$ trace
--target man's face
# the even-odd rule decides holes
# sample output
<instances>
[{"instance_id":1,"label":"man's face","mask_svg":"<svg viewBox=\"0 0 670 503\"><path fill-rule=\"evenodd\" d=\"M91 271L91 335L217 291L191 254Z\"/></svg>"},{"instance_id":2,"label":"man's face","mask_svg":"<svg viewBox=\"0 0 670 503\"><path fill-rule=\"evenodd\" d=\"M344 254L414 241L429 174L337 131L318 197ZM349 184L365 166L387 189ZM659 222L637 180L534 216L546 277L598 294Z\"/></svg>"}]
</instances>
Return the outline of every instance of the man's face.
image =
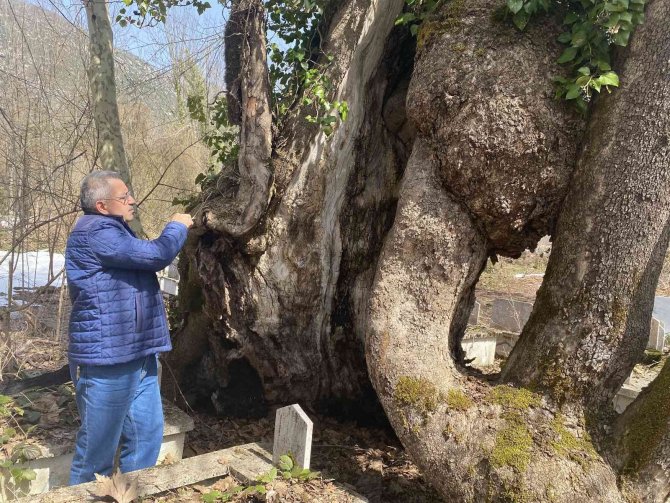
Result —
<instances>
[{"instance_id":1,"label":"man's face","mask_svg":"<svg viewBox=\"0 0 670 503\"><path fill-rule=\"evenodd\" d=\"M99 213L106 215L120 216L127 222L133 220L135 211L134 206L135 200L130 194L126 185L121 179L109 179L108 182L110 189L109 196L102 200L97 201L96 208Z\"/></svg>"}]
</instances>

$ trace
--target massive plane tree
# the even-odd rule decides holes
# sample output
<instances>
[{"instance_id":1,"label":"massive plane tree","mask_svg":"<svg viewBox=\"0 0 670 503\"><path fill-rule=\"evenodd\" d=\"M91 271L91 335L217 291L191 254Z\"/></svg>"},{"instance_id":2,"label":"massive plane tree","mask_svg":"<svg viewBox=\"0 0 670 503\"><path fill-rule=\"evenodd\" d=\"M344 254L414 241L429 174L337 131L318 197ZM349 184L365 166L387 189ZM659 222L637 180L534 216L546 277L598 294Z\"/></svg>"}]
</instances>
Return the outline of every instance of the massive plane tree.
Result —
<instances>
[{"instance_id":1,"label":"massive plane tree","mask_svg":"<svg viewBox=\"0 0 670 503\"><path fill-rule=\"evenodd\" d=\"M559 64L561 20L553 13L530 20L515 15L513 24L494 0L442 1L416 30L395 24L405 7L403 0L340 0L326 3L303 68L319 64L332 87L331 101L348 104L346 121L314 120L314 100L297 98L275 115L266 52L266 8L260 0L233 0L226 35L228 120L239 127L239 153L205 189L195 211L197 222L181 262L180 310L183 320L166 363L186 399L207 398L222 413L259 412L264 403L298 402L343 411L380 402L404 446L447 501L665 501L670 491L670 367L619 417L613 411L610 401L644 350L654 291L670 233L670 0L651 0L645 20L615 59L622 86L597 98L586 116L554 97L550 79L564 71ZM489 256L516 257L549 233L555 246L529 322L500 375L480 376L464 362L460 345L478 278ZM616 23L609 26L608 35L618 36Z\"/></svg>"}]
</instances>

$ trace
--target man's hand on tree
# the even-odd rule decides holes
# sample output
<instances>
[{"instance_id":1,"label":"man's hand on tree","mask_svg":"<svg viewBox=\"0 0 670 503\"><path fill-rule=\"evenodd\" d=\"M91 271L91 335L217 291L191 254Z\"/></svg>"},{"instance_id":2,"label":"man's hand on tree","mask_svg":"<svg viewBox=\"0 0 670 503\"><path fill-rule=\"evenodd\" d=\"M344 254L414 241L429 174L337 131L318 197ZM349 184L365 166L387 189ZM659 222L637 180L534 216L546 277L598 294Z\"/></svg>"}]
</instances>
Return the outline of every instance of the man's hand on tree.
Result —
<instances>
[{"instance_id":1,"label":"man's hand on tree","mask_svg":"<svg viewBox=\"0 0 670 503\"><path fill-rule=\"evenodd\" d=\"M178 222L183 224L188 228L190 228L193 224L193 220L191 216L191 215L183 213L176 213L171 217L171 221Z\"/></svg>"}]
</instances>

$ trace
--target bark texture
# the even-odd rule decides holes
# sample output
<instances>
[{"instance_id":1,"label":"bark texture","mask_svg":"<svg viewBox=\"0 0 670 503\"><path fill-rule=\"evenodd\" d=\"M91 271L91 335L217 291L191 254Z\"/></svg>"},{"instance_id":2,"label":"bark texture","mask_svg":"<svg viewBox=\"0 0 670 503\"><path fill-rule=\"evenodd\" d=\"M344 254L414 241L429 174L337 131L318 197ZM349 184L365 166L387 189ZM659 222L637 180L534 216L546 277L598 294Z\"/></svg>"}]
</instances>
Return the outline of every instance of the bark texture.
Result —
<instances>
[{"instance_id":1,"label":"bark texture","mask_svg":"<svg viewBox=\"0 0 670 503\"><path fill-rule=\"evenodd\" d=\"M203 221L207 227L219 233L234 237L244 236L256 226L266 211L269 201L272 182L271 158L272 140L272 116L270 104L270 86L268 74L265 25L265 12L261 0L239 0L232 3L230 18L226 26L226 77L229 118L230 122L240 127L238 164L233 171L234 198L213 194L204 204Z\"/></svg>"},{"instance_id":2,"label":"bark texture","mask_svg":"<svg viewBox=\"0 0 670 503\"><path fill-rule=\"evenodd\" d=\"M84 0L88 23L90 60L88 70L89 83L93 108L93 114L97 130L98 140L98 155L100 167L104 170L118 171L132 194L132 179L125 152L118 109L114 67L113 44L113 35L105 0ZM137 213L130 225L134 232L140 236L144 235L139 217Z\"/></svg>"},{"instance_id":3,"label":"bark texture","mask_svg":"<svg viewBox=\"0 0 670 503\"><path fill-rule=\"evenodd\" d=\"M668 0L653 0L646 22L635 35L621 71L624 87L598 102L581 150L586 121L553 99L549 79L562 71L554 62L561 49L554 41L561 29L553 19L538 20L523 33L492 15L499 4L493 0L451 1L420 28L414 65L406 63L415 50L394 24L404 1L350 0L337 3L322 46L333 58L329 77L339 84L335 98L348 101L351 115L330 137L302 120L308 110L297 110L287 121L271 158L274 187L262 217L240 234L221 224L227 212L210 205L202 236L192 236L183 269L181 309L187 323L176 335L168 363L190 399L196 389L223 414L247 413L261 402L314 404L369 396L362 347L372 384L398 436L427 477L449 501L499 501L622 502L631 495L656 502L668 491L668 369L615 424L611 420L609 401L642 349L649 321L653 291L670 233L668 34L661 28L668 17ZM556 237L550 265L533 314L501 380L484 379L462 363L461 343L477 280L490 254L517 256L547 233ZM640 449L636 425L646 423L654 442L650 450ZM231 117L243 121L245 106L231 107Z\"/></svg>"},{"instance_id":4,"label":"bark texture","mask_svg":"<svg viewBox=\"0 0 670 503\"><path fill-rule=\"evenodd\" d=\"M544 115L543 98L532 93L538 86L523 85L528 73L501 78L509 94L499 90L482 69L496 69L496 58L482 65L467 66L472 33L489 21L492 4L480 2L448 6L440 22L449 21L444 29L429 24L422 27L423 39L408 96L408 112L419 132L402 184L398 212L380 259L370 306L367 359L373 384L399 437L429 479L449 501L623 501L631 497L664 502L668 492L667 370L617 423L614 449L604 441L612 398L644 348L657 279L667 245L670 202L668 158L668 34L663 29L670 3L660 0L651 5L645 25L638 29L621 71L625 87L597 103L575 174L570 174L577 143L569 116L554 112ZM474 379L472 373L454 363L471 300L471 292L489 249L514 256L543 232L551 231L566 190L547 274L531 316L500 383L487 383ZM547 56L549 47L533 39L533 30L518 46L503 45L508 60L519 54L525 68L548 68L534 62ZM545 24L537 38L547 37L552 27ZM561 131L548 139L545 131ZM500 31L496 39L509 41Z\"/></svg>"},{"instance_id":5,"label":"bark texture","mask_svg":"<svg viewBox=\"0 0 670 503\"><path fill-rule=\"evenodd\" d=\"M553 18L541 18L524 32L517 31L508 20L496 18L494 14L500 4L489 0L449 1L434 19L422 25L418 36L418 60L412 77L408 102L409 113L440 164L441 179L447 190L466 207L487 236L489 248L500 254L516 257L552 230L560 203L565 195L585 126L585 121L559 101L554 99L550 83L553 76L561 74L562 68L554 61L562 49L554 37L560 30Z\"/></svg>"},{"instance_id":6,"label":"bark texture","mask_svg":"<svg viewBox=\"0 0 670 503\"><path fill-rule=\"evenodd\" d=\"M402 0L385 1L383 10L377 0L343 1L334 13L323 46L324 52L334 57L328 73L331 81L338 84L335 98L349 102L349 118L329 137L304 119L307 109L288 119L287 136L277 141L277 151L271 163L277 175L274 194L262 226L238 240L220 233L207 222L208 231L192 243L190 276L198 287L203 304L183 307L188 320L183 331L174 336L175 349L167 360L188 393L203 384L202 390L220 411L231 413L236 399L231 390L241 373L230 371L243 366L257 380L262 398L274 402L298 401L327 407L335 401L374 401L365 369L363 347L366 305L382 240L391 223L397 197L397 186L413 139L404 117L404 97L412 60L411 39L404 39L393 24L402 7ZM203 356L189 351L191 344L207 346ZM208 323L206 331L195 319Z\"/></svg>"},{"instance_id":7,"label":"bark texture","mask_svg":"<svg viewBox=\"0 0 670 503\"><path fill-rule=\"evenodd\" d=\"M557 399L582 400L589 404L594 414L608 404L630 372L646 343L655 289L668 241L664 230L670 218L670 148L668 142L670 118L670 36L664 26L670 14L668 1L659 0L650 5L646 23L639 28L621 65L622 87L596 104L582 154L560 217L548 269L531 317L510 357L505 377L524 386L535 386L551 391Z\"/></svg>"}]
</instances>

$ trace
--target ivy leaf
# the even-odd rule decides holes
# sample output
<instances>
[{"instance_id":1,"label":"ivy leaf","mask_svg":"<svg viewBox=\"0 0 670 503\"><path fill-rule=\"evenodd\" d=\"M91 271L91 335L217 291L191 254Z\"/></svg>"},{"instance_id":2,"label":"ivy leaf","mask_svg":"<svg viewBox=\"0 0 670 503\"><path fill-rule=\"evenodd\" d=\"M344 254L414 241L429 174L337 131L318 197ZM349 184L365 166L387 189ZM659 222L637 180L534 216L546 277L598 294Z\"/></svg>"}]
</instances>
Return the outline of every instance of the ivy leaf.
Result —
<instances>
[{"instance_id":1,"label":"ivy leaf","mask_svg":"<svg viewBox=\"0 0 670 503\"><path fill-rule=\"evenodd\" d=\"M278 466L281 471L290 471L293 469L294 465L293 461L290 456L286 455L282 455L279 461Z\"/></svg>"},{"instance_id":2,"label":"ivy leaf","mask_svg":"<svg viewBox=\"0 0 670 503\"><path fill-rule=\"evenodd\" d=\"M557 61L560 64L566 63L573 60L576 57L578 50L576 47L567 47Z\"/></svg>"},{"instance_id":3,"label":"ivy leaf","mask_svg":"<svg viewBox=\"0 0 670 503\"><path fill-rule=\"evenodd\" d=\"M609 63L605 61L599 60L598 59L595 63L597 64L599 70L604 72L612 70L611 69L611 67Z\"/></svg>"},{"instance_id":4,"label":"ivy leaf","mask_svg":"<svg viewBox=\"0 0 670 503\"><path fill-rule=\"evenodd\" d=\"M507 5L510 11L514 14L516 14L523 8L524 4L524 0L507 0Z\"/></svg>"},{"instance_id":5,"label":"ivy leaf","mask_svg":"<svg viewBox=\"0 0 670 503\"><path fill-rule=\"evenodd\" d=\"M572 34L569 32L563 32L557 39L558 41L562 43L567 43L571 41L572 39Z\"/></svg>"},{"instance_id":6,"label":"ivy leaf","mask_svg":"<svg viewBox=\"0 0 670 503\"><path fill-rule=\"evenodd\" d=\"M586 76L590 75L590 70L588 67L584 66L582 66L576 71L580 74Z\"/></svg>"},{"instance_id":7,"label":"ivy leaf","mask_svg":"<svg viewBox=\"0 0 670 503\"><path fill-rule=\"evenodd\" d=\"M574 47L581 47L586 44L588 38L585 30L579 30L571 36L571 45Z\"/></svg>"},{"instance_id":8,"label":"ivy leaf","mask_svg":"<svg viewBox=\"0 0 670 503\"><path fill-rule=\"evenodd\" d=\"M513 21L515 25L519 30L523 31L527 25L530 18L530 16L525 10L521 10L513 16Z\"/></svg>"},{"instance_id":9,"label":"ivy leaf","mask_svg":"<svg viewBox=\"0 0 670 503\"><path fill-rule=\"evenodd\" d=\"M620 46L624 47L628 45L628 44L629 39L631 31L619 30L619 32L614 36L613 43Z\"/></svg>"},{"instance_id":10,"label":"ivy leaf","mask_svg":"<svg viewBox=\"0 0 670 503\"><path fill-rule=\"evenodd\" d=\"M568 91L566 95L566 100L571 100L576 98L580 96L580 92L581 88L577 85L576 84L572 84L568 86Z\"/></svg>"},{"instance_id":11,"label":"ivy leaf","mask_svg":"<svg viewBox=\"0 0 670 503\"><path fill-rule=\"evenodd\" d=\"M563 24L569 25L574 23L579 20L579 19L578 15L574 12L570 12L564 19Z\"/></svg>"},{"instance_id":12,"label":"ivy leaf","mask_svg":"<svg viewBox=\"0 0 670 503\"><path fill-rule=\"evenodd\" d=\"M608 72L598 77L597 81L602 85L618 87L619 85L619 79L618 75L614 72Z\"/></svg>"}]
</instances>

